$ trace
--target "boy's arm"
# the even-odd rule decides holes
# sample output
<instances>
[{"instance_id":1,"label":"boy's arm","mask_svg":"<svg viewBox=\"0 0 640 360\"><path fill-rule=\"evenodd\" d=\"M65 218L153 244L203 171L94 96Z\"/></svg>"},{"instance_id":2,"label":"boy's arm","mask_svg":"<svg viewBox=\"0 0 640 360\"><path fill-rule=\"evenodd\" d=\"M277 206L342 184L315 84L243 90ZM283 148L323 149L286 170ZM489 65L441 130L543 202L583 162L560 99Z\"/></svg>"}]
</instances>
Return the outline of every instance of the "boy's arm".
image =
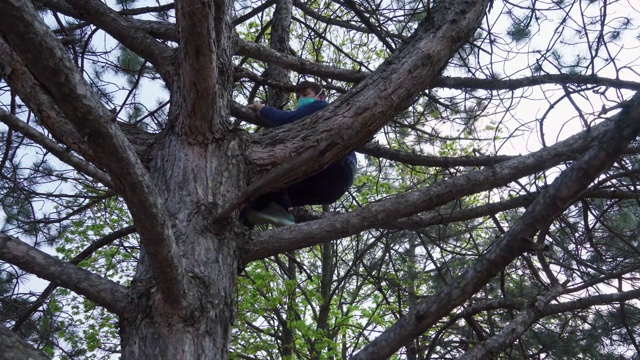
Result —
<instances>
[{"instance_id":1,"label":"boy's arm","mask_svg":"<svg viewBox=\"0 0 640 360\"><path fill-rule=\"evenodd\" d=\"M315 112L320 110L328 105L326 101L317 101L292 111L283 111L272 107L266 106L262 107L259 113L262 118L273 127L276 127L291 123L303 118L314 113Z\"/></svg>"}]
</instances>

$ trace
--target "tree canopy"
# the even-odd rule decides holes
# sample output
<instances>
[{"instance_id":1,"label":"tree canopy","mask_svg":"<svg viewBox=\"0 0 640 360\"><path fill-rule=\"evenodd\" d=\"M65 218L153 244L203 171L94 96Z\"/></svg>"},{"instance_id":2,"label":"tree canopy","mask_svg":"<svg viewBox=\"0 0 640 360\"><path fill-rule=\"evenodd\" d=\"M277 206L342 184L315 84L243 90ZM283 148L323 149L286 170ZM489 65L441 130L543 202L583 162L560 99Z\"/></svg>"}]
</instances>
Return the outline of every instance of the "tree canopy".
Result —
<instances>
[{"instance_id":1,"label":"tree canopy","mask_svg":"<svg viewBox=\"0 0 640 360\"><path fill-rule=\"evenodd\" d=\"M265 0L166 1L122 0L4 0L0 2L0 158L0 201L5 217L0 234L0 345L8 359L190 359L544 359L628 359L640 353L640 284L640 215L637 186L640 122L640 7L631 0L490 1L486 0ZM356 182L340 201L330 206L292 209L297 225L249 230L238 220L238 210L255 197L314 174L353 149L359 155ZM265 129L262 119L245 105L256 102L282 109L295 108L294 85L303 80L315 81L325 88L330 106L302 120L276 129Z\"/></svg>"}]
</instances>

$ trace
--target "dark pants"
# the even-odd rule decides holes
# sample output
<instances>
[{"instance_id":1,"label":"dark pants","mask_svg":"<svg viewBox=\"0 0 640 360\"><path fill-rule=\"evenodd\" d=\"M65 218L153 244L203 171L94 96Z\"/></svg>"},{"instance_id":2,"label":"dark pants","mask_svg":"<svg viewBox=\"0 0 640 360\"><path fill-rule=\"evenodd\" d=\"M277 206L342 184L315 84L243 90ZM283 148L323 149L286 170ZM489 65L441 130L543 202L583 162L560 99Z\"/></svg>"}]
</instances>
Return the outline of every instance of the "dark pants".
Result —
<instances>
[{"instance_id":1,"label":"dark pants","mask_svg":"<svg viewBox=\"0 0 640 360\"><path fill-rule=\"evenodd\" d=\"M315 175L292 184L286 188L276 192L267 194L260 196L252 203L250 207L256 210L263 208L270 202L276 202L286 209L292 207L308 205L325 205L332 204L345 194L354 181L355 169L355 165L343 158Z\"/></svg>"}]
</instances>

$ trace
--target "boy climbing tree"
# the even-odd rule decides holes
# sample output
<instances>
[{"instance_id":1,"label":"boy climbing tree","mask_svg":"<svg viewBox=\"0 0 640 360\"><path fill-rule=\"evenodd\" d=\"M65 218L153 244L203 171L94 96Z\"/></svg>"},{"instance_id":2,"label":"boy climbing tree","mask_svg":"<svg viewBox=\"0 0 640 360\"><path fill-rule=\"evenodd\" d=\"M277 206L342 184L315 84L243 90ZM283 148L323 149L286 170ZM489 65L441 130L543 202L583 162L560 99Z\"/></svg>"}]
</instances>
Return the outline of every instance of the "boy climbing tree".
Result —
<instances>
[{"instance_id":1,"label":"boy climbing tree","mask_svg":"<svg viewBox=\"0 0 640 360\"><path fill-rule=\"evenodd\" d=\"M348 189L352 185L357 164L355 154L353 150L344 157L333 163L318 173L295 183L281 190L263 195L254 200L248 207L241 212L241 217L246 226L252 228L256 225L265 224L272 224L276 226L290 225L295 223L293 216L287 210L288 208L307 205L328 205L338 200ZM318 84L310 81L302 81L295 88L297 103L296 109L291 111L284 111L258 103L254 103L248 106L260 116L269 127L279 127L302 119L326 107L328 103L325 99L324 89Z\"/></svg>"}]
</instances>

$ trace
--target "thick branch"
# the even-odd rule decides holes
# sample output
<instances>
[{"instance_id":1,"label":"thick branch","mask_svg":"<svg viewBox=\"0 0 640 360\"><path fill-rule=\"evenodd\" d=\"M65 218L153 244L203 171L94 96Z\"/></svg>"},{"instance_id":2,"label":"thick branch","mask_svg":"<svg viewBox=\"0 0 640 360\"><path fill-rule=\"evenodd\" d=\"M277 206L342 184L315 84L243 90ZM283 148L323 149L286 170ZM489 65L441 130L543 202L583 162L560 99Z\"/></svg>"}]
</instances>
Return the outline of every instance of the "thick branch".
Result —
<instances>
[{"instance_id":1,"label":"thick branch","mask_svg":"<svg viewBox=\"0 0 640 360\"><path fill-rule=\"evenodd\" d=\"M7 83L37 116L40 121L52 134L55 138L65 144L72 150L83 155L87 159L92 162L95 160L92 149L90 149L80 134L70 123L52 98L50 94L43 89L41 85L33 76L22 60L14 52L2 36L0 36L0 63L5 69L3 76Z\"/></svg>"},{"instance_id":2,"label":"thick branch","mask_svg":"<svg viewBox=\"0 0 640 360\"><path fill-rule=\"evenodd\" d=\"M83 261L94 253L99 249L110 244L116 240L131 234L135 232L135 226L128 226L116 231L97 240L92 243L79 254L69 261L70 264L76 265ZM12 331L18 331L22 324L29 319L32 315L46 300L56 288L58 284L50 283L40 295L37 300L32 303L25 311L21 313L19 318L15 322L12 328Z\"/></svg>"},{"instance_id":3,"label":"thick branch","mask_svg":"<svg viewBox=\"0 0 640 360\"><path fill-rule=\"evenodd\" d=\"M291 0L277 0L275 10L272 19L270 42L269 47L281 53L285 53L289 48L289 38L293 4ZM266 105L281 109L288 102L289 96L289 92L281 88L275 87L267 87ZM290 84L289 75L289 71L275 64L267 64L267 79L285 84Z\"/></svg>"},{"instance_id":4,"label":"thick branch","mask_svg":"<svg viewBox=\"0 0 640 360\"><path fill-rule=\"evenodd\" d=\"M51 133L56 139L63 143L73 151L82 154L90 162L96 161L92 151L88 146L83 138L71 124L55 103L51 96L34 77L20 58L11 49L4 39L0 36L0 61L6 72L4 78L8 84L37 116L40 121ZM150 160L150 153L149 148L155 140L155 135L146 132L132 125L124 123L118 123L130 143L135 147L138 156L146 165Z\"/></svg>"},{"instance_id":5,"label":"thick branch","mask_svg":"<svg viewBox=\"0 0 640 360\"><path fill-rule=\"evenodd\" d=\"M2 349L2 359L7 360L49 360L49 358L39 351L26 341L18 336L17 334L9 330L3 326L0 326L0 349Z\"/></svg>"},{"instance_id":6,"label":"thick branch","mask_svg":"<svg viewBox=\"0 0 640 360\"><path fill-rule=\"evenodd\" d=\"M590 307L609 304L617 302L622 302L640 298L640 289L630 290L631 291L599 295L586 297L572 301L549 305L544 310L543 315L547 316L561 313L565 313L588 308Z\"/></svg>"},{"instance_id":7,"label":"thick branch","mask_svg":"<svg viewBox=\"0 0 640 360\"><path fill-rule=\"evenodd\" d=\"M119 315L126 314L129 308L129 300L127 288L88 271L66 262L60 260L37 249L11 236L0 232L0 259L17 266L44 279L74 291L81 295L85 296L98 304Z\"/></svg>"},{"instance_id":8,"label":"thick branch","mask_svg":"<svg viewBox=\"0 0 640 360\"><path fill-rule=\"evenodd\" d=\"M291 125L278 128L274 130L255 134L248 154L259 172L275 168L295 157L313 150L315 157L307 165L291 171L285 178L281 179L281 184L285 185L303 177L319 171L333 161L345 155L354 148L368 142L375 133L386 123L392 120L397 113L407 108L418 94L429 86L450 57L474 32L484 14L487 2L469 1L450 1L441 3L431 18L423 22L416 31L411 42L392 56L373 73L353 89L327 108ZM264 189L265 192L274 189Z\"/></svg>"},{"instance_id":9,"label":"thick branch","mask_svg":"<svg viewBox=\"0 0 640 360\"><path fill-rule=\"evenodd\" d=\"M439 208L405 218L379 225L378 228L385 229L398 229L420 231L427 227L437 225L447 224L481 218L521 207L525 208L531 204L540 193L534 192L508 199L468 208L445 209ZM587 199L612 199L623 200L640 199L640 193L615 190L615 191L596 190L583 193L578 200ZM319 213L303 208L295 208L291 210L299 222L307 222L327 218L332 213Z\"/></svg>"},{"instance_id":10,"label":"thick branch","mask_svg":"<svg viewBox=\"0 0 640 360\"><path fill-rule=\"evenodd\" d=\"M103 106L96 95L78 72L68 55L37 14L31 3L16 0L0 1L0 30L14 49L25 62L37 79L50 94L69 120L90 146L97 163L111 175L117 191L123 195L146 248L152 260L152 268L160 291L170 304L178 305L185 296L185 279L168 218L161 200L146 170L107 109Z\"/></svg>"},{"instance_id":11,"label":"thick branch","mask_svg":"<svg viewBox=\"0 0 640 360\"><path fill-rule=\"evenodd\" d=\"M515 156L472 156L450 157L427 155L412 154L405 151L388 148L375 143L368 143L356 149L357 152L379 158L382 158L403 163L409 165L419 166L442 167L446 168L460 166L488 166L496 164L500 162L515 158Z\"/></svg>"},{"instance_id":12,"label":"thick branch","mask_svg":"<svg viewBox=\"0 0 640 360\"><path fill-rule=\"evenodd\" d=\"M228 115L227 105L230 99L227 90L232 82L231 59L231 26L229 22L229 10L227 2L188 0L177 2L176 11L179 41L180 75L180 91L174 95L178 97L175 101L179 104L178 119L176 128L179 134L185 135L190 141L201 142L210 142L220 132L226 128Z\"/></svg>"}]
</instances>

